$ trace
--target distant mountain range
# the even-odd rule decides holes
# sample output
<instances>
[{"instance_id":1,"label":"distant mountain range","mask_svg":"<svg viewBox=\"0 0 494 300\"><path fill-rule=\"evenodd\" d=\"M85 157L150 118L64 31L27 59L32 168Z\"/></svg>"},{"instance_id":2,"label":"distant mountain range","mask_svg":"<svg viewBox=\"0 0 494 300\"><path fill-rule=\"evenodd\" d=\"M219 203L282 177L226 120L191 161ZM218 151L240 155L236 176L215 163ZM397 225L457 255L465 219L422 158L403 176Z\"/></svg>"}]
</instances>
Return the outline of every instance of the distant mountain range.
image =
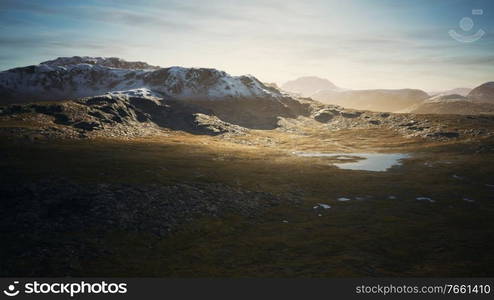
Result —
<instances>
[{"instance_id":1,"label":"distant mountain range","mask_svg":"<svg viewBox=\"0 0 494 300\"><path fill-rule=\"evenodd\" d=\"M428 93L418 89L385 89L363 90L349 90L338 87L330 81L326 79L311 76L309 77L302 77L285 83L281 88L289 93L293 93L319 101L324 103L337 105L349 108L376 111L399 112L425 113L448 114L468 114L491 113L494 109L491 105L494 105L493 82L486 83L474 89L466 88L458 88L444 91L440 91Z\"/></svg>"},{"instance_id":2,"label":"distant mountain range","mask_svg":"<svg viewBox=\"0 0 494 300\"><path fill-rule=\"evenodd\" d=\"M118 95L174 101L184 101L195 104L212 111L224 120L251 127L270 128L275 126L278 116L295 116L309 113L298 97L308 97L326 104L333 104L348 108L376 111L426 113L453 113L457 114L492 113L494 104L494 82L488 82L472 90L461 88L439 92L431 96L422 90L414 89L402 89L348 90L337 86L329 80L312 76L299 78L284 84L279 88L274 83L263 83L252 75L233 76L219 70L208 68L160 67L141 62L132 62L114 57L98 57L77 56L73 57L62 57L31 66L16 68L0 72L0 104L35 102L40 101L58 101L103 95Z\"/></svg>"},{"instance_id":3,"label":"distant mountain range","mask_svg":"<svg viewBox=\"0 0 494 300\"><path fill-rule=\"evenodd\" d=\"M281 86L282 90L305 97L309 97L315 100L328 104L339 105L348 108L369 110L378 111L388 111L392 112L404 109L412 105L417 104L430 96L425 91L411 89L391 90L382 89L370 90L350 90L339 87L334 84L329 80L313 76L303 77L287 82Z\"/></svg>"},{"instance_id":4,"label":"distant mountain range","mask_svg":"<svg viewBox=\"0 0 494 300\"><path fill-rule=\"evenodd\" d=\"M361 109L375 111L395 112L415 104L419 103L430 96L422 90L410 89L403 89L393 90L379 89L377 90L350 90L337 92L325 90L316 93L310 98L329 104L333 104L356 109Z\"/></svg>"},{"instance_id":5,"label":"distant mountain range","mask_svg":"<svg viewBox=\"0 0 494 300\"><path fill-rule=\"evenodd\" d=\"M314 76L309 76L305 77L301 77L297 79L284 83L281 87L281 89L290 93L304 97L310 97L316 93L320 91L339 91L344 90L338 87L330 81L326 79L321 78Z\"/></svg>"},{"instance_id":6,"label":"distant mountain range","mask_svg":"<svg viewBox=\"0 0 494 300\"><path fill-rule=\"evenodd\" d=\"M420 113L425 114L431 113L436 114L494 114L494 82L487 82L475 88L465 95L457 94L441 94L431 97L420 103L406 109L402 112Z\"/></svg>"}]
</instances>

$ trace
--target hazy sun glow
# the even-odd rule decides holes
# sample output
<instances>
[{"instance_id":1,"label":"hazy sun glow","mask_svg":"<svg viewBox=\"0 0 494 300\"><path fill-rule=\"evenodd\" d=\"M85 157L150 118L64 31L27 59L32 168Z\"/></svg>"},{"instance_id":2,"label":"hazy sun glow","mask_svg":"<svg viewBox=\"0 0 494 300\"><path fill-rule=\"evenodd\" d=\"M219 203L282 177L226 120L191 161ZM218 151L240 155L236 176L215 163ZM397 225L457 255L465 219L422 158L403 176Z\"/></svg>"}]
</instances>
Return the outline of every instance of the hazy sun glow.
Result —
<instances>
[{"instance_id":1,"label":"hazy sun glow","mask_svg":"<svg viewBox=\"0 0 494 300\"><path fill-rule=\"evenodd\" d=\"M93 56L117 56L129 60L139 60L162 66L209 67L220 69L232 74L253 74L263 81L280 83L302 76L313 75L325 78L344 88L420 88L426 90L435 90L474 86L494 79L494 20L493 16L494 2L488 0L480 1L426 0L406 1L402 0L348 1L271 1L261 0L239 1L37 1L5 0L0 2L0 70L32 64L60 56L86 55ZM447 34L452 29L468 36L482 29L486 34L474 43L460 43ZM460 29L459 22L464 16L474 20L473 28L467 32ZM472 15L472 9L482 9L482 15Z\"/></svg>"}]
</instances>

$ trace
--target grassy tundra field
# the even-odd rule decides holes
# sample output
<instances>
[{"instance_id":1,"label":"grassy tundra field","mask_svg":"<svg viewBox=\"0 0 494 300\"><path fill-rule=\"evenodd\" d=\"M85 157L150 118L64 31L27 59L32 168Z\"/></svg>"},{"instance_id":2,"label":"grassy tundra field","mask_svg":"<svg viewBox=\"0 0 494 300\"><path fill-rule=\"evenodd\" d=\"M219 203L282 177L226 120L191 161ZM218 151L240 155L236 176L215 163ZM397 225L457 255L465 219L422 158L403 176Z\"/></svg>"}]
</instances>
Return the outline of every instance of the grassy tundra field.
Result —
<instances>
[{"instance_id":1,"label":"grassy tundra field","mask_svg":"<svg viewBox=\"0 0 494 300\"><path fill-rule=\"evenodd\" d=\"M42 201L14 216L18 225L25 220L26 226L1 232L1 272L10 276L152 276L183 277L341 277L388 276L492 276L494 240L494 160L492 138L459 139L443 142L407 137L383 128L326 131L306 129L302 134L273 130L252 130L249 134L228 139L174 131L158 136L131 139L103 138L80 140L28 141L20 139L2 139L0 147L2 188L12 194L12 186L21 182L35 185L46 180L60 180L90 189L95 185L154 186L197 185L206 187L210 184L222 184L235 190L234 198L243 193L260 192L279 199L276 203L247 213L229 210L203 214L192 214L162 235L139 227L104 227L86 222L79 226L71 219L74 209L91 210L91 205L80 204L81 199L66 197L61 201ZM403 153L409 156L385 172L341 169L333 165L334 157L297 157L295 151L338 153ZM32 218L46 220L58 217L74 226L37 227ZM6 223L12 211L23 204L8 202L2 204L2 218ZM31 194L46 193L31 187ZM109 207L111 211L119 205L118 201ZM140 200L148 197L143 190ZM42 213L44 205L50 209Z\"/></svg>"}]
</instances>

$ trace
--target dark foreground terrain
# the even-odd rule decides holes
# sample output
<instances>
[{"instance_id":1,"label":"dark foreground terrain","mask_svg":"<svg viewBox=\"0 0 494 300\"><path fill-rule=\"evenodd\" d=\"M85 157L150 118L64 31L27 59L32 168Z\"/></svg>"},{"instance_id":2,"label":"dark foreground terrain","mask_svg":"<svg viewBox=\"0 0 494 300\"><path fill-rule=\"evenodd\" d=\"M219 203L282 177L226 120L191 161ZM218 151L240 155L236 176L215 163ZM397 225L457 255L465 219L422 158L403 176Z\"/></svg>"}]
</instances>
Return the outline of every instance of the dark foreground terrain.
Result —
<instances>
[{"instance_id":1,"label":"dark foreground terrain","mask_svg":"<svg viewBox=\"0 0 494 300\"><path fill-rule=\"evenodd\" d=\"M240 134L202 135L167 129L145 137L78 136L65 138L39 133L39 125L28 113L2 121L0 205L0 276L160 276L183 277L303 277L380 276L494 276L494 145L492 120L472 117L443 116L441 121L446 132L427 136L413 133L424 131L416 124L440 122L433 116L411 117L396 115L400 122L392 126L346 126L345 117L328 126L323 115L317 124L287 120L281 128L270 130L253 130ZM338 169L325 157L297 157L293 151L348 152L388 152L410 154L401 164L383 172Z\"/></svg>"}]
</instances>

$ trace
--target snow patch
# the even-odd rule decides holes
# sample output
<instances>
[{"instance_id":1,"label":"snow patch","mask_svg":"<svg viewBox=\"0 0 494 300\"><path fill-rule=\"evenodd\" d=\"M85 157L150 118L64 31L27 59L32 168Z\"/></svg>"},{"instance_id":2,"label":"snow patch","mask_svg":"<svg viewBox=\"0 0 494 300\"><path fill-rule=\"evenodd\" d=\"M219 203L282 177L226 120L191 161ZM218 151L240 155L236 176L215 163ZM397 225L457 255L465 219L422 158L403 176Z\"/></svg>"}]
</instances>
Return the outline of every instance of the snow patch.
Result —
<instances>
[{"instance_id":1,"label":"snow patch","mask_svg":"<svg viewBox=\"0 0 494 300\"><path fill-rule=\"evenodd\" d=\"M337 198L338 201L343 202L349 201L352 199L344 197L339 197L341 198Z\"/></svg>"},{"instance_id":2,"label":"snow patch","mask_svg":"<svg viewBox=\"0 0 494 300\"><path fill-rule=\"evenodd\" d=\"M125 95L133 97L161 97L161 95L149 89L145 88L139 88L137 89L133 89L122 91L115 91L109 92L106 94L115 95Z\"/></svg>"},{"instance_id":3,"label":"snow patch","mask_svg":"<svg viewBox=\"0 0 494 300\"><path fill-rule=\"evenodd\" d=\"M326 209L330 209L331 207L330 205L321 203L319 203L312 208L314 209L320 209L318 208Z\"/></svg>"},{"instance_id":4,"label":"snow patch","mask_svg":"<svg viewBox=\"0 0 494 300\"><path fill-rule=\"evenodd\" d=\"M416 197L416 200L421 201L430 201L428 202L433 203L436 201L429 197Z\"/></svg>"}]
</instances>

